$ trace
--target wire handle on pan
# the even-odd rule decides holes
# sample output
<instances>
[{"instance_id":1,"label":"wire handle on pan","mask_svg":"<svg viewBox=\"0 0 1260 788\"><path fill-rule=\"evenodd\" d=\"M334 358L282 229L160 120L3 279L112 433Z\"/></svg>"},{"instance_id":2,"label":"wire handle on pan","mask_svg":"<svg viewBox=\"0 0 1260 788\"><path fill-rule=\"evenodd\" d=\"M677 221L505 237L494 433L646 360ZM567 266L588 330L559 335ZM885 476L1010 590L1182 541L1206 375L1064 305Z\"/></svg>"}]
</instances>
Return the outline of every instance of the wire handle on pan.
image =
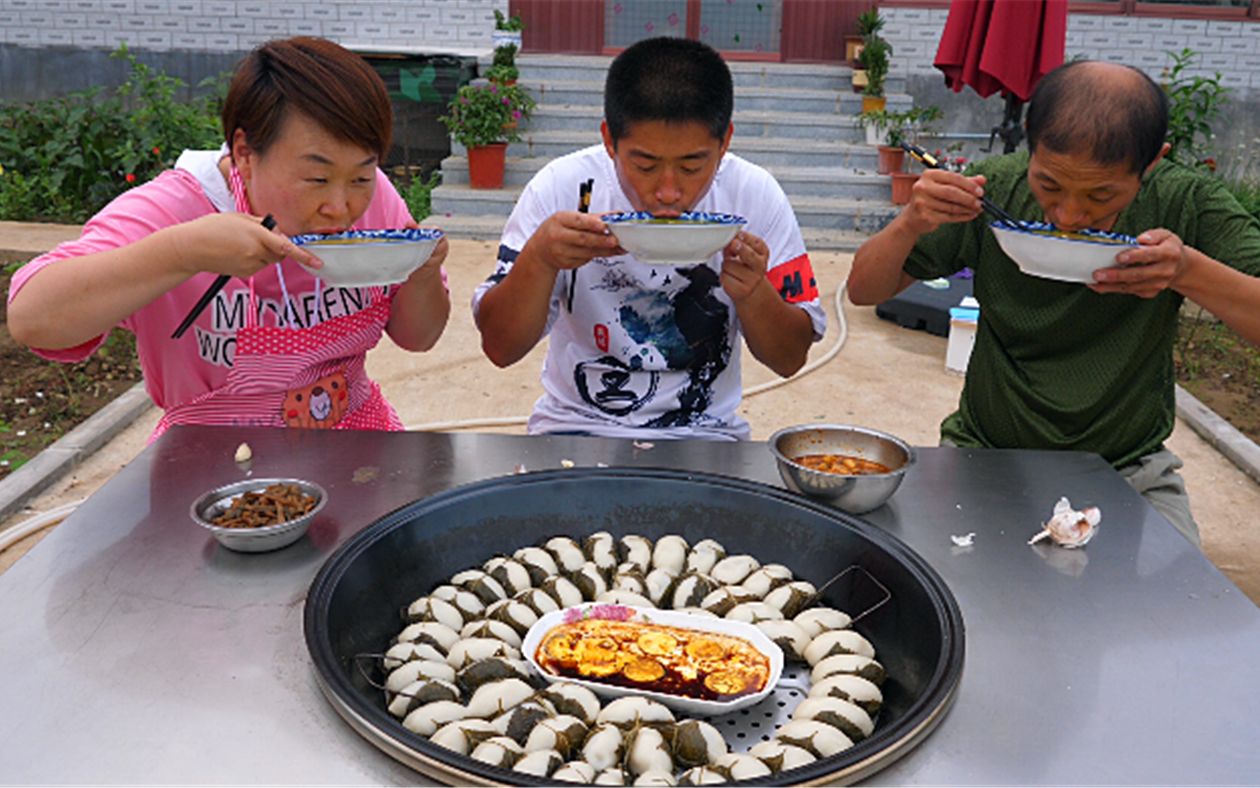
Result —
<instances>
[{"instance_id":1,"label":"wire handle on pan","mask_svg":"<svg viewBox=\"0 0 1260 788\"><path fill-rule=\"evenodd\" d=\"M363 662L369 662L374 668L378 662L384 669L384 661L387 655L379 653L361 653L355 655L351 658L356 668L365 681L371 686L382 691L388 690L383 682L379 682L367 673L363 666Z\"/></svg>"},{"instance_id":2,"label":"wire handle on pan","mask_svg":"<svg viewBox=\"0 0 1260 788\"><path fill-rule=\"evenodd\" d=\"M850 624L856 623L884 605L892 598L891 591L881 582L860 565L854 564L843 570L828 580L816 589L814 599L820 599L824 590L831 585L855 570L859 571L878 587L883 593L882 598L878 601L860 613L851 616Z\"/></svg>"}]
</instances>

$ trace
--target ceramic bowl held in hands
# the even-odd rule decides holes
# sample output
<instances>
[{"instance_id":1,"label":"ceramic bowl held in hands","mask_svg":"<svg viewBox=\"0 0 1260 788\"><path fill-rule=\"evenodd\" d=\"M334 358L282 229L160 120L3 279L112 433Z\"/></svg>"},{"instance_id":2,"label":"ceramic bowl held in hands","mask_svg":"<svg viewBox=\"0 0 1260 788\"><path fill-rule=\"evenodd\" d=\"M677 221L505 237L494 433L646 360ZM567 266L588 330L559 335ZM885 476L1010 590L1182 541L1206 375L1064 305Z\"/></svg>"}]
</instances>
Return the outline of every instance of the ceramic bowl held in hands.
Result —
<instances>
[{"instance_id":1,"label":"ceramic bowl held in hands","mask_svg":"<svg viewBox=\"0 0 1260 788\"><path fill-rule=\"evenodd\" d=\"M292 242L320 258L324 265L319 269L304 267L307 271L331 285L343 287L363 287L396 284L402 282L428 260L443 234L440 230L428 228L390 230L354 230L332 234L306 234L291 238Z\"/></svg>"},{"instance_id":2,"label":"ceramic bowl held in hands","mask_svg":"<svg viewBox=\"0 0 1260 788\"><path fill-rule=\"evenodd\" d=\"M991 227L1003 251L1027 274L1044 278L1069 282L1092 283L1094 270L1116 266L1115 258L1121 251L1138 246L1135 238L1121 234L1092 230L1069 232L1058 230L1054 225L1038 222L1021 222L1017 225L994 221Z\"/></svg>"},{"instance_id":3,"label":"ceramic bowl held in hands","mask_svg":"<svg viewBox=\"0 0 1260 788\"><path fill-rule=\"evenodd\" d=\"M646 212L626 212L605 215L601 217L623 248L642 262L659 265L691 265L703 263L726 246L747 222L743 217L724 213L688 212L673 218L657 218Z\"/></svg>"}]
</instances>

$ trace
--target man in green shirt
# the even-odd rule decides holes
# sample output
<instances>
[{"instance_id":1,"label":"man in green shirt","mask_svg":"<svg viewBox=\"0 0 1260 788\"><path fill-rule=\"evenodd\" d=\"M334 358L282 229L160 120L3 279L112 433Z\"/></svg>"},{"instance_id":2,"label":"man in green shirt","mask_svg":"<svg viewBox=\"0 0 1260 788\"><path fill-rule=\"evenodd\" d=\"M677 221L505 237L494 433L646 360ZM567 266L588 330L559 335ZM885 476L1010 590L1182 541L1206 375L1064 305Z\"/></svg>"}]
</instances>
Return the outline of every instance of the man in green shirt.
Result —
<instances>
[{"instance_id":1,"label":"man in green shirt","mask_svg":"<svg viewBox=\"0 0 1260 788\"><path fill-rule=\"evenodd\" d=\"M1139 70L1109 63L1074 61L1045 76L1030 99L1027 120L1028 151L983 161L966 175L939 170L924 172L906 209L857 251L847 288L855 305L880 304L917 280L947 276L971 265L982 315L958 410L941 423L942 442L971 447L1083 450L1099 453L1194 543L1199 539L1180 475L1181 461L1163 446L1175 420L1173 349L1179 308L1186 297L1203 306L1252 343L1260 343L1260 226L1215 179L1165 160L1168 105L1163 90ZM1138 237L1139 247L1118 253L1115 266L1097 270L1090 285L1027 276L1000 249L980 204L983 195L1018 219L1050 222L1065 232L1096 228Z\"/></svg>"}]
</instances>

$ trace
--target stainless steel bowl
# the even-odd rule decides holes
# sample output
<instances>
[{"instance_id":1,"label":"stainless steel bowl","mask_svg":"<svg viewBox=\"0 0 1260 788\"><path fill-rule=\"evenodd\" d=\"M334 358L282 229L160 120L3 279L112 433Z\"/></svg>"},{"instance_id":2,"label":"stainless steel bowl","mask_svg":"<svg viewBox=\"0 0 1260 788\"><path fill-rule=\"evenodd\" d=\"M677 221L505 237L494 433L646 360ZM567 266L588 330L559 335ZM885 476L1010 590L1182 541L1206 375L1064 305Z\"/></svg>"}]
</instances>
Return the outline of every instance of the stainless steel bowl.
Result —
<instances>
[{"instance_id":1,"label":"stainless steel bowl","mask_svg":"<svg viewBox=\"0 0 1260 788\"><path fill-rule=\"evenodd\" d=\"M190 515L194 521L211 532L223 547L240 552L267 552L285 547L301 538L326 504L327 494L319 484L299 479L270 478L266 479L251 479L224 486L205 493L192 504ZM236 498L247 492L260 492L272 484L294 484L305 494L315 497L316 503L313 509L305 515L276 525L254 528L226 528L214 525L211 521L226 510Z\"/></svg>"},{"instance_id":2,"label":"stainless steel bowl","mask_svg":"<svg viewBox=\"0 0 1260 788\"><path fill-rule=\"evenodd\" d=\"M914 449L893 435L869 428L847 425L814 424L784 428L773 434L768 442L785 485L788 489L827 503L851 514L862 514L883 505L894 493L901 483L906 471L915 461ZM795 462L794 458L810 454L841 454L878 462L892 469L888 474L845 475L812 470Z\"/></svg>"}]
</instances>

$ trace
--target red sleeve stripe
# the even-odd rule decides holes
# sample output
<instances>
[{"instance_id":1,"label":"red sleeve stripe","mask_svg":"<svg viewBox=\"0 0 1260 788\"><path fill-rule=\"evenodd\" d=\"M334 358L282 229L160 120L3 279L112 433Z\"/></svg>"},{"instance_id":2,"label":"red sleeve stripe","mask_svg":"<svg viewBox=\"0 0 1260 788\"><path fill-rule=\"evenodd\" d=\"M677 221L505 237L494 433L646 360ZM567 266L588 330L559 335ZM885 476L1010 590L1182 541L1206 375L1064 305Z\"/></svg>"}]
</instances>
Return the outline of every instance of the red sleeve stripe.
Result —
<instances>
[{"instance_id":1,"label":"red sleeve stripe","mask_svg":"<svg viewBox=\"0 0 1260 788\"><path fill-rule=\"evenodd\" d=\"M819 294L815 277L808 255L804 253L768 271L767 277L783 299L789 303L815 300Z\"/></svg>"}]
</instances>

